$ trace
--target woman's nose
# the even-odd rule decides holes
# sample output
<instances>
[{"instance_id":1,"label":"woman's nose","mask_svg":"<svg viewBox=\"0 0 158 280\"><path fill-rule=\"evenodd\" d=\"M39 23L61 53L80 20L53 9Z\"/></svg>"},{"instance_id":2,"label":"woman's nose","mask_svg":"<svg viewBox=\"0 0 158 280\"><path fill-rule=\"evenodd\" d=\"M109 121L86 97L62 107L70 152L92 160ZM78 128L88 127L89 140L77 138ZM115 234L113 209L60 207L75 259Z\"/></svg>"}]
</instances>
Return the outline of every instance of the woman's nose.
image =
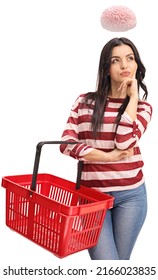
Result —
<instances>
[{"instance_id":1,"label":"woman's nose","mask_svg":"<svg viewBox=\"0 0 158 280\"><path fill-rule=\"evenodd\" d=\"M126 69L127 67L127 65L125 61L122 61L121 64L121 69Z\"/></svg>"}]
</instances>

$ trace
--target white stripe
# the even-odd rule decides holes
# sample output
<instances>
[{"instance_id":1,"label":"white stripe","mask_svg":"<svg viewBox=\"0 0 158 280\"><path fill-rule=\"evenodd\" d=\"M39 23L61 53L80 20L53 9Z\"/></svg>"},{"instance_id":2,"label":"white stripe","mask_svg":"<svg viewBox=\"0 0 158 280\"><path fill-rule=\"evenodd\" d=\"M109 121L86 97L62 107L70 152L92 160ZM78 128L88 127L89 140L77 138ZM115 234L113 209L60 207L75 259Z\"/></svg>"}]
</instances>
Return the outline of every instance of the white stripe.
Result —
<instances>
[{"instance_id":1,"label":"white stripe","mask_svg":"<svg viewBox=\"0 0 158 280\"><path fill-rule=\"evenodd\" d=\"M106 116L107 117L116 117L118 114L118 112L105 112L104 116L105 114Z\"/></svg>"},{"instance_id":2,"label":"white stripe","mask_svg":"<svg viewBox=\"0 0 158 280\"><path fill-rule=\"evenodd\" d=\"M117 134L124 135L125 135L129 133L133 132L133 127L127 127L120 124L118 127L117 132Z\"/></svg>"},{"instance_id":3,"label":"white stripe","mask_svg":"<svg viewBox=\"0 0 158 280\"><path fill-rule=\"evenodd\" d=\"M84 142L88 145L92 146L93 148L102 149L114 149L115 146L113 145L115 145L114 142L105 140L98 140L94 141L93 139L87 139L85 142L85 139L81 141Z\"/></svg>"},{"instance_id":4,"label":"white stripe","mask_svg":"<svg viewBox=\"0 0 158 280\"><path fill-rule=\"evenodd\" d=\"M68 123L67 122L65 129L66 130L70 130L71 132L71 130L78 134L78 126L76 124Z\"/></svg>"},{"instance_id":5,"label":"white stripe","mask_svg":"<svg viewBox=\"0 0 158 280\"><path fill-rule=\"evenodd\" d=\"M107 108L108 107L117 109L120 108L121 104L122 103L117 103L110 101L109 100Z\"/></svg>"},{"instance_id":6,"label":"white stripe","mask_svg":"<svg viewBox=\"0 0 158 280\"><path fill-rule=\"evenodd\" d=\"M86 131L90 131L90 132L92 131L91 127L91 123L87 122L83 122L85 123L78 124L79 130L79 131L83 132ZM115 130L115 126L112 124L110 124L106 123L108 124L103 125L101 131L102 132L108 132L106 133L114 132Z\"/></svg>"},{"instance_id":7,"label":"white stripe","mask_svg":"<svg viewBox=\"0 0 158 280\"><path fill-rule=\"evenodd\" d=\"M74 118L78 118L78 114L74 111L71 111L70 116L70 117Z\"/></svg>"},{"instance_id":8,"label":"white stripe","mask_svg":"<svg viewBox=\"0 0 158 280\"><path fill-rule=\"evenodd\" d=\"M80 132L89 131L91 131L91 123L87 122L83 122L85 123L78 124L78 128Z\"/></svg>"},{"instance_id":9,"label":"white stripe","mask_svg":"<svg viewBox=\"0 0 158 280\"><path fill-rule=\"evenodd\" d=\"M116 140L115 143L116 147L121 150L124 150L128 148L133 142L138 140L138 139L137 135L136 137L134 137L128 140L121 143L118 143Z\"/></svg>"},{"instance_id":10,"label":"white stripe","mask_svg":"<svg viewBox=\"0 0 158 280\"><path fill-rule=\"evenodd\" d=\"M121 118L121 121L125 122L124 121L130 124L134 123L133 122L133 121L130 116L129 116L127 112L124 112Z\"/></svg>"},{"instance_id":11,"label":"white stripe","mask_svg":"<svg viewBox=\"0 0 158 280\"><path fill-rule=\"evenodd\" d=\"M81 108L83 109L78 109L78 115L81 116L88 115L91 119L91 117L93 113L93 109L87 108ZM107 116L105 117L116 117L118 113L119 112L106 112L103 114Z\"/></svg>"},{"instance_id":12,"label":"white stripe","mask_svg":"<svg viewBox=\"0 0 158 280\"><path fill-rule=\"evenodd\" d=\"M78 115L82 116L85 115L90 115L90 117L93 113L93 109L86 107L88 108L79 108L78 111Z\"/></svg>"}]
</instances>

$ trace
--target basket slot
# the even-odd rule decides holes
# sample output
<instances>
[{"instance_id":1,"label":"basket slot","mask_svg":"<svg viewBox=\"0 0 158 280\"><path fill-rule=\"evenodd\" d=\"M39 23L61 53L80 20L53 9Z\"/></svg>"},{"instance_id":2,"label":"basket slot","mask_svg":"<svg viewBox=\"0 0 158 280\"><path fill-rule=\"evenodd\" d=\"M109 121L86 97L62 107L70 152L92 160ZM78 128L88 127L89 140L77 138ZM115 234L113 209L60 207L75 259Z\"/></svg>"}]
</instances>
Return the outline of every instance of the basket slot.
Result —
<instances>
[{"instance_id":1,"label":"basket slot","mask_svg":"<svg viewBox=\"0 0 158 280\"><path fill-rule=\"evenodd\" d=\"M27 230L26 232L27 227L28 211L28 207L29 205L26 199L14 193L7 190L6 198L7 202L6 213L6 224L13 229L25 235L27 234Z\"/></svg>"},{"instance_id":2,"label":"basket slot","mask_svg":"<svg viewBox=\"0 0 158 280\"><path fill-rule=\"evenodd\" d=\"M60 232L61 219L60 214L54 212L49 210L46 208L42 207L39 205L37 205L36 210L37 212L35 216L34 223L34 233L33 240L37 243L44 247L55 250L56 251L59 245L58 243Z\"/></svg>"},{"instance_id":3,"label":"basket slot","mask_svg":"<svg viewBox=\"0 0 158 280\"><path fill-rule=\"evenodd\" d=\"M54 185L51 185L50 189L49 198L55 200L56 202L60 202L62 204L69 206L71 205L73 195L70 191L64 190Z\"/></svg>"}]
</instances>

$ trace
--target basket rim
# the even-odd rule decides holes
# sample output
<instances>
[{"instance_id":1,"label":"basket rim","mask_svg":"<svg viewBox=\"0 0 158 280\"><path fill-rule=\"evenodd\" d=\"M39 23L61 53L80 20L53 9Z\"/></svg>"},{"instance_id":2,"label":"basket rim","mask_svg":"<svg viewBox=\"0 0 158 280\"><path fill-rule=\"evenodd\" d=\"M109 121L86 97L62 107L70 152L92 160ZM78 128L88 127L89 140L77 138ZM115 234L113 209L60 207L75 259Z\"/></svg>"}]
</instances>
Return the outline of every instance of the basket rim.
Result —
<instances>
[{"instance_id":1,"label":"basket rim","mask_svg":"<svg viewBox=\"0 0 158 280\"><path fill-rule=\"evenodd\" d=\"M37 184L46 183L54 184L47 178L59 179L63 182L71 185L69 188L64 187L56 183L54 183L55 186L61 189L71 192L71 194L77 195L79 194L82 198L90 200L87 203L78 205L67 205L60 202L43 194L33 191L26 187L22 185L22 184L31 186L31 180L27 180L32 178L32 174L18 175L7 176L3 177L2 182L2 186L7 189L17 194L22 196L35 203L41 203L45 205L50 208L52 207L59 208L62 213L68 215L79 215L83 214L87 212L92 212L98 210L104 209L106 210L112 208L114 199L113 197L107 194L104 194L94 189L89 188L85 186L81 185L79 190L73 189L71 187L75 188L75 184L71 181L67 180L51 174L43 173L38 173ZM48 179L42 180L43 176ZM86 193L88 189L88 194ZM24 179L26 180L21 180Z\"/></svg>"}]
</instances>

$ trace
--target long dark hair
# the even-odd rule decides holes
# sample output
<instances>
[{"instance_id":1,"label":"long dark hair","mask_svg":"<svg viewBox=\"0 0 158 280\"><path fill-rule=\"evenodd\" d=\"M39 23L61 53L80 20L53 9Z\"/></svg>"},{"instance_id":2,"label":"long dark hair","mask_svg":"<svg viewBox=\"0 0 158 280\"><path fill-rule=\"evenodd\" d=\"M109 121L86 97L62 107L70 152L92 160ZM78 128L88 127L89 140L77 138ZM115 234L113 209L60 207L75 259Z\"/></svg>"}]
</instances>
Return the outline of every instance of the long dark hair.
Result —
<instances>
[{"instance_id":1,"label":"long dark hair","mask_svg":"<svg viewBox=\"0 0 158 280\"><path fill-rule=\"evenodd\" d=\"M147 87L146 86L143 82L145 75L146 70L142 62L138 51L134 44L128 39L126 38L122 37L120 38L114 38L109 41L103 48L100 57L98 72L97 81L97 87L95 92L89 92L86 97L86 102L90 100L91 102L95 101L94 109L92 117L92 127L94 136L96 137L100 129L103 122L104 112L107 102L108 95L111 89L111 79L109 75L109 70L111 62L112 50L114 47L119 46L124 44L130 46L133 51L135 59L136 62L138 66L136 74L136 78L138 83L138 92L140 87L141 87L144 92L143 99L146 100L148 95ZM116 127L117 127L121 117L127 106L129 101L129 97L127 96L124 101L119 110L116 122Z\"/></svg>"}]
</instances>

